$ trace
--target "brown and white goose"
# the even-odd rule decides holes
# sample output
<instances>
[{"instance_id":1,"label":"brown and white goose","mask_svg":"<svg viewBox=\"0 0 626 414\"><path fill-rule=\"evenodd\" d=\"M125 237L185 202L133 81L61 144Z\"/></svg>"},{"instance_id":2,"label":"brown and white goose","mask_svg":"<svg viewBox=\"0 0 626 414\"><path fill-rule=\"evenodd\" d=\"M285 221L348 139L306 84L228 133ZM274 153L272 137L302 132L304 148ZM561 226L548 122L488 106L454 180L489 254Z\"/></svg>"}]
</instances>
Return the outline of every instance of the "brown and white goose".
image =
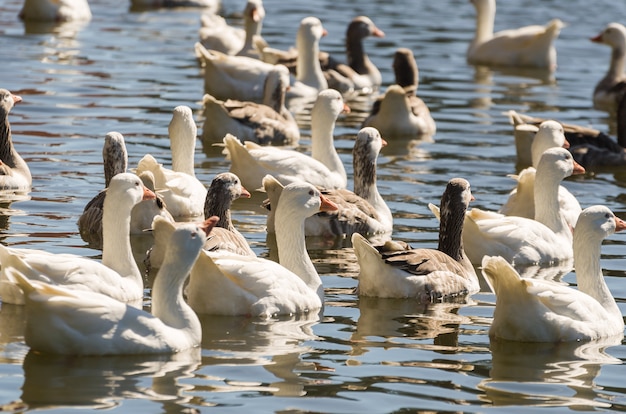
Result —
<instances>
[{"instance_id":1,"label":"brown and white goose","mask_svg":"<svg viewBox=\"0 0 626 414\"><path fill-rule=\"evenodd\" d=\"M227 133L231 133L242 141L250 141L262 145L296 146L300 138L300 129L293 115L285 106L285 99L286 91L289 86L289 73L287 68L281 65L277 65L278 70L270 73L265 80L263 104L250 101L244 101L229 99L225 101L219 100L209 94L205 94L203 100L203 113L204 119L202 140L205 145L211 145L217 142L222 142L223 138Z\"/></svg>"},{"instance_id":2,"label":"brown and white goose","mask_svg":"<svg viewBox=\"0 0 626 414\"><path fill-rule=\"evenodd\" d=\"M318 187L323 195L336 204L339 209L319 213L307 218L305 222L305 235L310 236L350 237L354 232L367 235L391 233L393 225L392 213L379 192L376 183L376 163L380 150L386 143L375 128L363 128L357 135L353 151L354 192L346 189L327 190ZM276 206L283 187L278 181L270 176L266 176L263 181L265 191L268 195L270 210L267 220L267 233L274 233L274 227L275 213L271 206Z\"/></svg>"},{"instance_id":3,"label":"brown and white goose","mask_svg":"<svg viewBox=\"0 0 626 414\"><path fill-rule=\"evenodd\" d=\"M32 177L28 165L15 149L13 144L12 137L11 128L8 117L11 110L15 104L21 102L22 98L5 89L0 89L0 190L19 191L19 192L30 191L32 184Z\"/></svg>"},{"instance_id":4,"label":"brown and white goose","mask_svg":"<svg viewBox=\"0 0 626 414\"><path fill-rule=\"evenodd\" d=\"M469 202L473 199L468 181L461 178L454 178L449 181L443 194L440 206L441 215L438 249L415 249L380 252L358 233L353 234L352 241L356 257L360 267L358 290L358 295L391 298L413 298L423 301L430 301L478 292L479 282L474 269L464 252L462 234L465 215Z\"/></svg>"}]
</instances>

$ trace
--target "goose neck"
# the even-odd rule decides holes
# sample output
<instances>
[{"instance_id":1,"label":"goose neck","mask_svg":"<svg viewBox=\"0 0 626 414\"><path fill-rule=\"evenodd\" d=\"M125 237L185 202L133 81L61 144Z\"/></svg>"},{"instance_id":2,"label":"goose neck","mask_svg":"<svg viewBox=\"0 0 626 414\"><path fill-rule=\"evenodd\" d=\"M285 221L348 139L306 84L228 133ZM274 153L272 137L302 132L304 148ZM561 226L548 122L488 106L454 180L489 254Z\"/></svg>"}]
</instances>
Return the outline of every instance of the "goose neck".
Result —
<instances>
[{"instance_id":1,"label":"goose neck","mask_svg":"<svg viewBox=\"0 0 626 414\"><path fill-rule=\"evenodd\" d=\"M306 249L304 219L299 216L300 212L288 209L281 205L279 200L276 213L275 230L279 261L281 265L301 278L310 289L323 297L323 290L322 281L317 272L312 262Z\"/></svg>"},{"instance_id":2,"label":"goose neck","mask_svg":"<svg viewBox=\"0 0 626 414\"><path fill-rule=\"evenodd\" d=\"M471 46L476 46L484 42L493 37L496 8L494 0L487 0L482 2L479 0L476 3L476 11L477 15L476 20L476 25L475 36Z\"/></svg>"},{"instance_id":3,"label":"goose neck","mask_svg":"<svg viewBox=\"0 0 626 414\"><path fill-rule=\"evenodd\" d=\"M464 257L463 251L462 233L465 214L465 208L461 209L452 205L449 199L447 203L442 203L440 210L441 214L438 242L438 250L446 254L461 263Z\"/></svg>"},{"instance_id":4,"label":"goose neck","mask_svg":"<svg viewBox=\"0 0 626 414\"><path fill-rule=\"evenodd\" d=\"M11 129L8 119L8 114L5 114L4 120L0 126L0 161L12 169L18 169L22 170L24 174L30 177L30 172L25 162L15 149L13 145Z\"/></svg>"},{"instance_id":5,"label":"goose neck","mask_svg":"<svg viewBox=\"0 0 626 414\"><path fill-rule=\"evenodd\" d=\"M568 240L572 241L572 232L565 220L560 211L559 198L559 190L561 179L554 174L547 173L546 171L537 171L535 179L534 194L535 220L543 224L553 231L557 235L564 237Z\"/></svg>"},{"instance_id":6,"label":"goose neck","mask_svg":"<svg viewBox=\"0 0 626 414\"><path fill-rule=\"evenodd\" d=\"M601 257L601 246L602 240L596 240L587 235L579 230L574 232L573 248L574 262L578 287L580 291L585 293L597 300L609 313L622 317L621 312L617 304L606 283L602 272L600 259Z\"/></svg>"},{"instance_id":7,"label":"goose neck","mask_svg":"<svg viewBox=\"0 0 626 414\"><path fill-rule=\"evenodd\" d=\"M196 336L199 343L201 328L200 321L195 313L186 302L183 296L183 285L189 274L197 256L192 257L184 252L181 255L190 257L183 257L182 264L180 258L167 255L155 279L151 294L152 300L152 305L151 310L152 314L160 319L167 325L173 328L187 331Z\"/></svg>"},{"instance_id":8,"label":"goose neck","mask_svg":"<svg viewBox=\"0 0 626 414\"><path fill-rule=\"evenodd\" d=\"M132 254L129 234L130 230L131 210L133 206L126 202L121 203L108 194L106 195L103 207L102 226L103 238L102 263L124 277L130 278L138 284L143 285L143 279Z\"/></svg>"},{"instance_id":9,"label":"goose neck","mask_svg":"<svg viewBox=\"0 0 626 414\"><path fill-rule=\"evenodd\" d=\"M335 120L330 121L324 117L317 116L313 116L312 120L311 135L311 154L312 158L324 164L330 171L339 173L346 177L345 167L335 148L333 135L335 124Z\"/></svg>"}]
</instances>

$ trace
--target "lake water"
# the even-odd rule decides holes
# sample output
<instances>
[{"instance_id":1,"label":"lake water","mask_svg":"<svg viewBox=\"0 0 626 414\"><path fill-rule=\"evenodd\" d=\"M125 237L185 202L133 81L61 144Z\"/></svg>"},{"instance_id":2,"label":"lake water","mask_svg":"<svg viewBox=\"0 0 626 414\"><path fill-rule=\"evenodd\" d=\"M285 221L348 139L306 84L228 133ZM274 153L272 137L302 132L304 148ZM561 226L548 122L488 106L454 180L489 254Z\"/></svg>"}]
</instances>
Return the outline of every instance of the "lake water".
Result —
<instances>
[{"instance_id":1,"label":"lake water","mask_svg":"<svg viewBox=\"0 0 626 414\"><path fill-rule=\"evenodd\" d=\"M488 334L496 297L486 289L461 303L423 305L410 300L359 299L353 292L359 270L348 241L327 244L310 242L310 253L325 284L326 304L322 317L263 321L240 318L203 317L203 347L193 353L164 358L52 358L31 354L23 339L24 309L4 304L0 311L0 404L3 409L82 412L104 407L116 412L272 412L554 412L626 409L625 369L626 347L624 343L491 347ZM415 247L436 247L438 225L426 205L438 202L447 180L458 175L471 181L476 207L498 209L511 187L516 159L511 127L502 113L510 109L614 131L614 121L605 113L592 109L591 92L608 67L609 48L588 41L610 21L625 21L626 3L606 0L535 1L500 2L495 29L546 22L556 16L567 23L556 43L559 67L553 79L475 69L465 63L465 50L473 34L475 11L466 0L363 2L265 0L264 38L273 46L284 49L293 44L300 19L311 14L320 18L328 32L320 47L341 58L346 25L355 15L368 15L387 35L382 39L367 39L365 46L387 85L394 80L390 64L396 47L412 48L420 70L419 94L430 107L438 129L433 143L390 142L379 159L379 188L394 213L394 238L410 241ZM17 17L21 0L4 0L0 6L0 85L23 97L10 116L16 148L29 163L34 179L30 198L2 204L0 228L2 243L99 258L100 252L81 240L75 223L85 204L103 187L101 150L105 133L118 130L125 136L131 167L148 151L167 166L171 161L167 128L174 106L190 105L201 128L202 75L192 50L200 23L200 11L189 9L130 12L127 1L92 0L93 20L86 25L46 28L25 26ZM564 183L583 205L604 204L626 218L626 176L620 171L573 177ZM626 315L626 234L614 234L603 244L603 267L609 287ZM268 255L261 193L234 203L234 220L258 254ZM336 143L351 179L351 148L364 113L356 110L339 120ZM197 145L195 172L206 183L230 166L218 150ZM224 2L225 14L242 11L245 1ZM311 147L307 127L303 124L302 150ZM567 273L562 280L575 284L574 273ZM144 246L135 241L138 258Z\"/></svg>"}]
</instances>

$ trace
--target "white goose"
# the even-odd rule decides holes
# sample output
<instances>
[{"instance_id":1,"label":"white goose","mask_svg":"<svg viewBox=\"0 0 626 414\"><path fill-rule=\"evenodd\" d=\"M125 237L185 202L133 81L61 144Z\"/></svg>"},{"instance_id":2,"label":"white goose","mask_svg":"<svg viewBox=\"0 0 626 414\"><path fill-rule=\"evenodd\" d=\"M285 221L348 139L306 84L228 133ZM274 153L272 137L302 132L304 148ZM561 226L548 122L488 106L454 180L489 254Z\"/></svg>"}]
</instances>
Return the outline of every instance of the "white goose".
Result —
<instances>
[{"instance_id":1,"label":"white goose","mask_svg":"<svg viewBox=\"0 0 626 414\"><path fill-rule=\"evenodd\" d=\"M221 0L131 0L131 10L139 10L161 8L177 8L181 7L202 8L206 10L206 12L217 13L221 6Z\"/></svg>"},{"instance_id":2,"label":"white goose","mask_svg":"<svg viewBox=\"0 0 626 414\"><path fill-rule=\"evenodd\" d=\"M466 253L472 263L480 264L483 256L501 256L514 265L545 264L562 262L572 258L572 234L571 229L560 212L558 200L558 188L560 181L574 172L574 162L570 153L562 148L553 148L545 151L538 166L534 191L536 219L499 214L474 208L467 212L464 224L463 239ZM431 208L437 216L436 209Z\"/></svg>"},{"instance_id":3,"label":"white goose","mask_svg":"<svg viewBox=\"0 0 626 414\"><path fill-rule=\"evenodd\" d=\"M614 22L607 25L604 30L589 40L598 43L605 44L611 47L612 51L608 70L604 77L598 82L593 91L593 102L595 108L614 112L617 106L618 101L626 88L626 73L624 72L626 63L626 27L619 23Z\"/></svg>"},{"instance_id":4,"label":"white goose","mask_svg":"<svg viewBox=\"0 0 626 414\"><path fill-rule=\"evenodd\" d=\"M617 335L623 336L624 326L623 316L604 280L600 263L602 240L617 231L626 230L626 222L616 217L606 206L592 206L582 211L574 233L573 246L578 290L556 283L542 280L522 278L507 261L500 257L485 256L482 261L482 273L496 295L494 318L489 331L490 336L497 339L531 342L555 342L592 340Z\"/></svg>"},{"instance_id":5,"label":"white goose","mask_svg":"<svg viewBox=\"0 0 626 414\"><path fill-rule=\"evenodd\" d=\"M194 170L194 156L197 133L197 129L191 109L186 106L182 105L176 107L173 112L173 116L168 128L172 155L172 169L164 168L151 154L147 154L139 161L136 171L138 175L145 171L150 171L154 175L156 192L163 198L168 210L174 218L202 216L207 191L205 186L196 178Z\"/></svg>"},{"instance_id":6,"label":"white goose","mask_svg":"<svg viewBox=\"0 0 626 414\"><path fill-rule=\"evenodd\" d=\"M8 117L11 110L15 104L21 102L22 98L5 89L0 89L0 190L8 190L21 192L26 191L30 191L32 184L32 177L28 165L15 149L13 145L11 129Z\"/></svg>"},{"instance_id":7,"label":"white goose","mask_svg":"<svg viewBox=\"0 0 626 414\"><path fill-rule=\"evenodd\" d=\"M295 181L303 181L329 189L347 187L347 175L342 162L334 146L333 134L336 120L340 113L349 109L344 105L340 92L328 88L320 93L311 112L311 135L312 152L310 156L294 150L272 147L263 147L250 142L241 143L239 139L229 134L224 137L225 150L231 162L230 171L240 177L244 186L253 189L262 187L262 178L266 175L272 175L285 185Z\"/></svg>"},{"instance_id":8,"label":"white goose","mask_svg":"<svg viewBox=\"0 0 626 414\"><path fill-rule=\"evenodd\" d=\"M296 146L300 138L300 129L293 115L285 106L286 91L289 86L289 73L287 68L281 65L277 65L278 70L270 73L265 80L263 104L250 101L242 101L230 99L224 101L217 99L209 94L205 94L203 100L203 113L204 119L202 140L205 145L221 142L227 133L231 133L242 141L251 141L261 145Z\"/></svg>"},{"instance_id":9,"label":"white goose","mask_svg":"<svg viewBox=\"0 0 626 414\"><path fill-rule=\"evenodd\" d=\"M155 199L155 194L144 187L140 179L132 173L123 173L115 176L111 180L104 203L103 218L103 246L101 262L70 254L55 254L40 250L13 248L0 245L0 297L4 303L23 304L23 296L20 289L8 279L6 272L10 269L15 273L19 273L27 278L65 286L77 290L97 292L124 302L139 301L140 306L144 292L143 279L132 254L129 235L131 209L143 199Z\"/></svg>"},{"instance_id":10,"label":"white goose","mask_svg":"<svg viewBox=\"0 0 626 414\"><path fill-rule=\"evenodd\" d=\"M304 183L291 183L284 188L276 209L276 238L280 264L264 258L242 256L222 251L214 253L203 251L198 259L191 272L190 282L186 290L188 303L198 313L207 314L260 316L265 318L281 314L295 314L311 312L317 312L323 305L324 292L322 282L306 250L304 230L305 218L317 212L337 208L330 202L312 185Z\"/></svg>"},{"instance_id":11,"label":"white goose","mask_svg":"<svg viewBox=\"0 0 626 414\"><path fill-rule=\"evenodd\" d=\"M92 17L89 5L87 0L25 0L22 8L18 16L23 20L57 22L74 21L89 21Z\"/></svg>"},{"instance_id":12,"label":"white goose","mask_svg":"<svg viewBox=\"0 0 626 414\"><path fill-rule=\"evenodd\" d=\"M219 173L212 181L209 187L205 201L204 212L204 217L218 217L217 222L205 244L204 249L211 251L224 250L235 254L247 256L256 256L243 235L237 230L232 222L230 209L233 201L241 197L250 198L250 193L242 186L238 177L231 173ZM149 269L160 267L168 244L169 237L155 238L153 247L148 252L147 258L143 261ZM151 227L154 233L172 232L179 224L160 218L152 222Z\"/></svg>"},{"instance_id":13,"label":"white goose","mask_svg":"<svg viewBox=\"0 0 626 414\"><path fill-rule=\"evenodd\" d=\"M200 42L206 49L215 50L230 55L235 55L259 58L260 54L256 44L261 40L262 23L265 17L265 10L261 0L248 0L243 11L244 27L243 29L229 25L223 17L215 13L207 12L203 13L201 17L201 27L198 33Z\"/></svg>"},{"instance_id":14,"label":"white goose","mask_svg":"<svg viewBox=\"0 0 626 414\"><path fill-rule=\"evenodd\" d=\"M386 143L375 128L363 128L357 135L353 151L354 192L346 189L327 190L319 188L322 194L337 205L338 209L333 211L321 212L307 218L305 222L305 235L310 236L348 237L355 232L368 235L391 233L393 225L393 215L378 190L376 182L376 167L377 159L381 149ZM274 233L275 210L270 207L277 205L283 185L272 177L265 177L263 181L265 191L268 195L270 208L267 220L267 233Z\"/></svg>"},{"instance_id":15,"label":"white goose","mask_svg":"<svg viewBox=\"0 0 626 414\"><path fill-rule=\"evenodd\" d=\"M549 120L542 122L531 144L532 161L533 165L521 171L519 175L513 175L517 182L516 188L512 190L507 200L500 209L500 213L507 215L531 218L535 218L534 185L536 174L536 169L543 153L549 148L569 147L564 135L563 125L555 121ZM559 207L562 214L570 226L574 228L579 215L582 209L575 196L563 186L559 184L558 191ZM584 168L575 162L575 168L573 174L581 174L585 172Z\"/></svg>"},{"instance_id":16,"label":"white goose","mask_svg":"<svg viewBox=\"0 0 626 414\"><path fill-rule=\"evenodd\" d=\"M373 246L360 234L353 234L352 239L355 254L360 267L358 290L358 295L391 298L413 298L423 301L430 301L477 292L479 288L479 282L474 269L464 252L462 235L465 213L469 203L473 198L468 180L456 178L449 181L441 200L441 219L438 249L414 249L385 252L381 252Z\"/></svg>"},{"instance_id":17,"label":"white goose","mask_svg":"<svg viewBox=\"0 0 626 414\"><path fill-rule=\"evenodd\" d=\"M469 63L475 65L525 67L544 69L552 71L556 70L556 50L553 43L564 25L560 19L553 19L545 26L535 25L501 31L496 33L493 32L496 9L496 0L471 0L477 12L475 35L467 51L467 59Z\"/></svg>"},{"instance_id":18,"label":"white goose","mask_svg":"<svg viewBox=\"0 0 626 414\"><path fill-rule=\"evenodd\" d=\"M200 227L190 223L177 229L172 235L163 265L156 276L152 290L152 314L128 305L104 295L93 292L81 292L29 279L16 272L10 275L25 292L26 302L26 317L25 342L33 351L41 353L71 355L116 355L176 353L199 346L202 336L200 320L183 299L183 285L201 249L207 234L216 221L216 217Z\"/></svg>"},{"instance_id":19,"label":"white goose","mask_svg":"<svg viewBox=\"0 0 626 414\"><path fill-rule=\"evenodd\" d=\"M83 240L96 246L102 246L102 221L104 201L109 184L113 176L126 171L128 162L127 152L123 135L115 131L106 133L102 153L105 184L105 189L101 191L86 204L82 213L77 222L80 234ZM160 197L149 200L144 200L133 207L131 214L130 234L143 234L144 230L149 229L154 216L159 215L173 222L172 216L165 207ZM145 187L154 192L154 177L151 172L145 171L139 176Z\"/></svg>"}]
</instances>

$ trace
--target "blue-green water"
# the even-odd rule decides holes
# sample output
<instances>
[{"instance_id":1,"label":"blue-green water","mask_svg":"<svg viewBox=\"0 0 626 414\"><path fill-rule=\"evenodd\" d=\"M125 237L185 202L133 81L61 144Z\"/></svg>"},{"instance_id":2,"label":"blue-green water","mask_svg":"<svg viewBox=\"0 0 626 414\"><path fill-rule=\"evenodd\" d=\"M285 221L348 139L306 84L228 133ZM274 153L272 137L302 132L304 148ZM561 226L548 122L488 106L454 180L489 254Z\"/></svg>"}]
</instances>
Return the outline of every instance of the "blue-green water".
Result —
<instances>
[{"instance_id":1,"label":"blue-green water","mask_svg":"<svg viewBox=\"0 0 626 414\"><path fill-rule=\"evenodd\" d=\"M38 409L48 412L84 411L107 407L118 412L211 412L386 412L413 411L452 412L539 412L608 410L623 411L626 407L624 382L626 346L611 344L491 347L487 334L496 297L486 290L459 304L420 305L408 300L360 299L352 292L357 283L358 267L348 241L329 247L311 243L311 255L324 282L327 303L321 318L262 321L239 318L204 317L202 349L170 358L48 358L30 354L23 340L24 309L4 304L0 310L0 403L7 409ZM592 109L591 91L608 66L609 48L588 41L609 22L626 17L626 2L540 1L500 2L495 29L546 22L556 16L568 23L557 40L559 66L553 80L474 69L466 64L464 52L473 33L475 14L470 2L460 0L367 2L291 1L265 0L264 38L276 48L292 46L300 19L310 14L319 17L328 31L320 46L341 58L346 25L355 15L366 14L387 34L383 39L366 39L366 49L382 73L385 86L394 80L390 63L396 47L412 48L420 68L420 95L430 107L438 129L433 143L391 142L379 159L379 188L394 213L394 238L408 240L416 247L435 247L438 225L426 205L439 200L446 180L457 175L470 179L477 208L498 209L514 182L505 175L516 172L512 128L502 113L510 109L614 131L609 115ZM127 1L92 0L93 21L81 27L64 26L47 31L25 26L17 17L21 1L5 0L0 6L0 85L24 97L10 114L15 145L30 165L34 185L29 199L2 206L0 227L2 243L98 257L100 252L89 247L78 235L76 221L86 203L103 187L101 151L104 134L114 130L125 134L131 167L148 151L168 166L171 159L166 129L175 105L190 105L201 128L202 73L193 54L201 12L191 9L130 12ZM605 204L622 217L626 217L625 176L618 171L568 179L564 185L577 196L582 206ZM615 234L603 245L603 265L609 287L626 315L626 234ZM237 225L259 254L268 254L260 193L236 202L233 213ZM206 183L229 166L222 154L197 142L196 174ZM338 123L336 144L351 176L351 149L363 112L355 111ZM224 3L225 13L243 10L244 0ZM308 130L303 126L303 151L310 145ZM574 284L573 272L562 279ZM136 243L138 258L144 246Z\"/></svg>"}]
</instances>

